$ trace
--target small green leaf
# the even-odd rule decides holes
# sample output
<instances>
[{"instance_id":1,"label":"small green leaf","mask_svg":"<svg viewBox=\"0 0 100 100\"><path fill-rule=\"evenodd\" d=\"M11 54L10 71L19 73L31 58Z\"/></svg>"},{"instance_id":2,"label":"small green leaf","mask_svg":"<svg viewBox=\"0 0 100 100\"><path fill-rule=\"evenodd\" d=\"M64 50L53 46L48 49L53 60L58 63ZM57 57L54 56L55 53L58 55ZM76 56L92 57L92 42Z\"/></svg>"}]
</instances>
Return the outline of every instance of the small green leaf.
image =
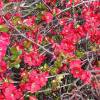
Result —
<instances>
[{"instance_id":1,"label":"small green leaf","mask_svg":"<svg viewBox=\"0 0 100 100\"><path fill-rule=\"evenodd\" d=\"M18 53L20 56L22 54L22 50L19 50Z\"/></svg>"},{"instance_id":2,"label":"small green leaf","mask_svg":"<svg viewBox=\"0 0 100 100\"><path fill-rule=\"evenodd\" d=\"M8 32L9 31L8 27L7 27L4 25L0 25L0 32Z\"/></svg>"},{"instance_id":3,"label":"small green leaf","mask_svg":"<svg viewBox=\"0 0 100 100\"><path fill-rule=\"evenodd\" d=\"M15 67L15 68L19 69L17 68L20 68L20 64L16 64Z\"/></svg>"},{"instance_id":4,"label":"small green leaf","mask_svg":"<svg viewBox=\"0 0 100 100\"><path fill-rule=\"evenodd\" d=\"M10 67L14 67L19 64L20 64L21 60L22 59L18 59L18 60L14 62L9 64Z\"/></svg>"},{"instance_id":5,"label":"small green leaf","mask_svg":"<svg viewBox=\"0 0 100 100\"><path fill-rule=\"evenodd\" d=\"M17 25L20 20L21 22L21 18L20 17L16 17L14 16L12 21L14 25Z\"/></svg>"},{"instance_id":6,"label":"small green leaf","mask_svg":"<svg viewBox=\"0 0 100 100\"><path fill-rule=\"evenodd\" d=\"M76 56L80 58L84 56L84 52L80 51L76 51Z\"/></svg>"},{"instance_id":7,"label":"small green leaf","mask_svg":"<svg viewBox=\"0 0 100 100\"><path fill-rule=\"evenodd\" d=\"M69 2L69 0L66 0L66 2Z\"/></svg>"},{"instance_id":8,"label":"small green leaf","mask_svg":"<svg viewBox=\"0 0 100 100\"><path fill-rule=\"evenodd\" d=\"M11 47L10 50L12 54L15 54L17 52L17 48L15 47Z\"/></svg>"},{"instance_id":9,"label":"small green leaf","mask_svg":"<svg viewBox=\"0 0 100 100\"><path fill-rule=\"evenodd\" d=\"M46 8L44 4L40 2L41 3L36 4L36 8L40 10L45 10Z\"/></svg>"},{"instance_id":10,"label":"small green leaf","mask_svg":"<svg viewBox=\"0 0 100 100\"><path fill-rule=\"evenodd\" d=\"M53 66L50 71L51 74L53 75L57 73L57 68L54 67L56 66Z\"/></svg>"},{"instance_id":11,"label":"small green leaf","mask_svg":"<svg viewBox=\"0 0 100 100\"><path fill-rule=\"evenodd\" d=\"M8 55L7 57L6 55L3 59L6 61L9 59Z\"/></svg>"},{"instance_id":12,"label":"small green leaf","mask_svg":"<svg viewBox=\"0 0 100 100\"><path fill-rule=\"evenodd\" d=\"M18 55L12 55L11 57L11 61L13 61L17 59Z\"/></svg>"}]
</instances>

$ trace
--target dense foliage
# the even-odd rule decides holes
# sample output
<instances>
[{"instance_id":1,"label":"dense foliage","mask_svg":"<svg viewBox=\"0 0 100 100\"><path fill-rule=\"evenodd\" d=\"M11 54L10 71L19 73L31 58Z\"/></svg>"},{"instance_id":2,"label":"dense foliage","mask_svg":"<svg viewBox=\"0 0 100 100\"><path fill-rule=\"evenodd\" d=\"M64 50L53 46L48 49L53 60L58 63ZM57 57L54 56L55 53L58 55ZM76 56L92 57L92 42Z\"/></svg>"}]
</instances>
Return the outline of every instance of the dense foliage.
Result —
<instances>
[{"instance_id":1,"label":"dense foliage","mask_svg":"<svg viewBox=\"0 0 100 100\"><path fill-rule=\"evenodd\" d=\"M100 96L100 0L0 0L0 100L75 100L99 100Z\"/></svg>"}]
</instances>

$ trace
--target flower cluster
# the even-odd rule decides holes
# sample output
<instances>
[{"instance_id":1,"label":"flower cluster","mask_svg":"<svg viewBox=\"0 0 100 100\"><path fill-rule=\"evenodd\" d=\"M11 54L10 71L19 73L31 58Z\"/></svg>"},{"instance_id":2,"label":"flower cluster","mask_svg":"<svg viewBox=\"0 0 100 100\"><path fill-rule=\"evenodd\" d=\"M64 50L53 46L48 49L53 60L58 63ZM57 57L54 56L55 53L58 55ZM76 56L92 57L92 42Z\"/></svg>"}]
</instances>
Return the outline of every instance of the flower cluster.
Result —
<instances>
[{"instance_id":1,"label":"flower cluster","mask_svg":"<svg viewBox=\"0 0 100 100\"><path fill-rule=\"evenodd\" d=\"M88 71L83 70L81 67L81 61L79 60L74 60L70 63L71 75L72 73L75 78L79 78L85 83L90 83L91 81L91 73Z\"/></svg>"},{"instance_id":2,"label":"flower cluster","mask_svg":"<svg viewBox=\"0 0 100 100\"><path fill-rule=\"evenodd\" d=\"M21 84L21 88L24 90L31 91L29 92L34 93L41 89L42 87L46 85L48 79L47 78L49 74L47 72L41 73L40 73L35 70L34 70L32 71L31 71L27 77L28 77L28 81L27 79L26 82ZM23 75L23 81L24 79L24 78L27 76ZM24 74L25 74L25 73L24 72Z\"/></svg>"},{"instance_id":3,"label":"flower cluster","mask_svg":"<svg viewBox=\"0 0 100 100\"><path fill-rule=\"evenodd\" d=\"M39 66L40 66L44 60L45 58L45 56L38 54L40 53L34 52L30 52L32 53L25 53L24 55L24 59L25 63L26 63L30 66L36 66L34 67Z\"/></svg>"},{"instance_id":4,"label":"flower cluster","mask_svg":"<svg viewBox=\"0 0 100 100\"><path fill-rule=\"evenodd\" d=\"M10 42L10 38L9 34L8 34L4 32L0 32L0 62L1 62L6 53L7 46L8 46Z\"/></svg>"},{"instance_id":5,"label":"flower cluster","mask_svg":"<svg viewBox=\"0 0 100 100\"><path fill-rule=\"evenodd\" d=\"M68 94L73 94L73 90L76 94L75 96L80 95L81 86L84 87L86 85L91 86L96 89L99 85L98 76L100 73L100 67L99 69L100 64L99 57L100 57L99 53L100 45L99 47L100 41L100 0L93 1L89 0L41 0L26 1L18 0L0 0L0 100L27 100L25 99L34 100L40 99L47 100L51 98L47 96L52 94L51 99L54 97L53 99L61 99L57 96L60 92L57 91L62 90L60 91L62 92L67 91L72 92ZM47 88L46 92L40 97L41 93L42 89L44 89ZM81 94L85 99L91 99L86 96L86 97ZM77 78L81 82L80 85L77 81ZM74 84L73 80L76 80L76 84ZM61 88L66 86L69 88ZM54 93L48 92L48 91L52 91ZM75 85L75 87L71 85ZM73 95L72 98L73 100Z\"/></svg>"},{"instance_id":6,"label":"flower cluster","mask_svg":"<svg viewBox=\"0 0 100 100\"><path fill-rule=\"evenodd\" d=\"M2 99L12 100L16 100L21 98L22 96L22 91L20 89L16 89L16 87L12 84L10 84L6 82L5 81L2 85L1 89L4 94L2 95L1 93L0 99L4 100ZM23 100L22 98L21 100Z\"/></svg>"}]
</instances>

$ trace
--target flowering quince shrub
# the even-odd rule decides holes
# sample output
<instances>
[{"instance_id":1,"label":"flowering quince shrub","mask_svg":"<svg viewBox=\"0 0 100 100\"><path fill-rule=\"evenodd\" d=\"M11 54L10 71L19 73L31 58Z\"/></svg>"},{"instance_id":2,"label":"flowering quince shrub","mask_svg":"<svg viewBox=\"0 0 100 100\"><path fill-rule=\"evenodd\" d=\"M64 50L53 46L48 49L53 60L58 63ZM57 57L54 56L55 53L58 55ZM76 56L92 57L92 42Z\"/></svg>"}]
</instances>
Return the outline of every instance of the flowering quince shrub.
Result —
<instances>
[{"instance_id":1,"label":"flowering quince shrub","mask_svg":"<svg viewBox=\"0 0 100 100\"><path fill-rule=\"evenodd\" d=\"M99 100L100 96L100 48L100 0L0 0L0 100L75 100Z\"/></svg>"}]
</instances>

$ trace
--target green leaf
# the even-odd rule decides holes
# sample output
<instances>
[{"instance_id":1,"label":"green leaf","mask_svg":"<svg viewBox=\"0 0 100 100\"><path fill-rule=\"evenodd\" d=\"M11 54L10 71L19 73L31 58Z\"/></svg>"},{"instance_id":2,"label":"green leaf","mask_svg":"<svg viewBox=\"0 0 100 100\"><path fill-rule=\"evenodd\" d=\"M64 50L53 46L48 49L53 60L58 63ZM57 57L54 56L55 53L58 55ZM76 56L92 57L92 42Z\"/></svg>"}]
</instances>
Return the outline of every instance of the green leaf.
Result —
<instances>
[{"instance_id":1,"label":"green leaf","mask_svg":"<svg viewBox=\"0 0 100 100\"><path fill-rule=\"evenodd\" d=\"M8 27L7 27L4 25L0 25L0 32L8 32L9 31Z\"/></svg>"},{"instance_id":2,"label":"green leaf","mask_svg":"<svg viewBox=\"0 0 100 100\"><path fill-rule=\"evenodd\" d=\"M19 50L18 53L18 55L21 55L22 54L22 50Z\"/></svg>"},{"instance_id":3,"label":"green leaf","mask_svg":"<svg viewBox=\"0 0 100 100\"><path fill-rule=\"evenodd\" d=\"M45 5L44 4L40 2L41 3L36 4L36 8L40 10L44 10L47 9Z\"/></svg>"},{"instance_id":4,"label":"green leaf","mask_svg":"<svg viewBox=\"0 0 100 100\"><path fill-rule=\"evenodd\" d=\"M5 61L9 60L9 58L10 57L6 56L3 58Z\"/></svg>"},{"instance_id":5,"label":"green leaf","mask_svg":"<svg viewBox=\"0 0 100 100\"><path fill-rule=\"evenodd\" d=\"M21 60L22 59L20 59L16 61L12 63L11 62L9 66L12 67L16 67L16 65L20 64ZM18 66L17 65L17 67L18 67Z\"/></svg>"},{"instance_id":6,"label":"green leaf","mask_svg":"<svg viewBox=\"0 0 100 100\"><path fill-rule=\"evenodd\" d=\"M15 67L15 68L19 69L17 68L20 68L20 64L16 64Z\"/></svg>"},{"instance_id":7,"label":"green leaf","mask_svg":"<svg viewBox=\"0 0 100 100\"><path fill-rule=\"evenodd\" d=\"M56 66L53 66L50 71L51 74L53 75L57 73L57 68L54 67Z\"/></svg>"},{"instance_id":8,"label":"green leaf","mask_svg":"<svg viewBox=\"0 0 100 100\"><path fill-rule=\"evenodd\" d=\"M35 21L38 25L41 21L41 15L39 13Z\"/></svg>"},{"instance_id":9,"label":"green leaf","mask_svg":"<svg viewBox=\"0 0 100 100\"><path fill-rule=\"evenodd\" d=\"M69 0L66 0L66 2L69 2Z\"/></svg>"},{"instance_id":10,"label":"green leaf","mask_svg":"<svg viewBox=\"0 0 100 100\"><path fill-rule=\"evenodd\" d=\"M11 47L10 50L12 54L15 54L17 52L17 48L15 47Z\"/></svg>"},{"instance_id":11,"label":"green leaf","mask_svg":"<svg viewBox=\"0 0 100 100\"><path fill-rule=\"evenodd\" d=\"M12 20L13 24L16 25L19 23L17 22L22 20L21 19L20 17L16 17L14 16Z\"/></svg>"},{"instance_id":12,"label":"green leaf","mask_svg":"<svg viewBox=\"0 0 100 100\"><path fill-rule=\"evenodd\" d=\"M84 56L84 52L82 51L76 51L76 56L80 58Z\"/></svg>"},{"instance_id":13,"label":"green leaf","mask_svg":"<svg viewBox=\"0 0 100 100\"><path fill-rule=\"evenodd\" d=\"M11 61L13 61L17 59L18 55L12 55L11 57Z\"/></svg>"}]
</instances>

